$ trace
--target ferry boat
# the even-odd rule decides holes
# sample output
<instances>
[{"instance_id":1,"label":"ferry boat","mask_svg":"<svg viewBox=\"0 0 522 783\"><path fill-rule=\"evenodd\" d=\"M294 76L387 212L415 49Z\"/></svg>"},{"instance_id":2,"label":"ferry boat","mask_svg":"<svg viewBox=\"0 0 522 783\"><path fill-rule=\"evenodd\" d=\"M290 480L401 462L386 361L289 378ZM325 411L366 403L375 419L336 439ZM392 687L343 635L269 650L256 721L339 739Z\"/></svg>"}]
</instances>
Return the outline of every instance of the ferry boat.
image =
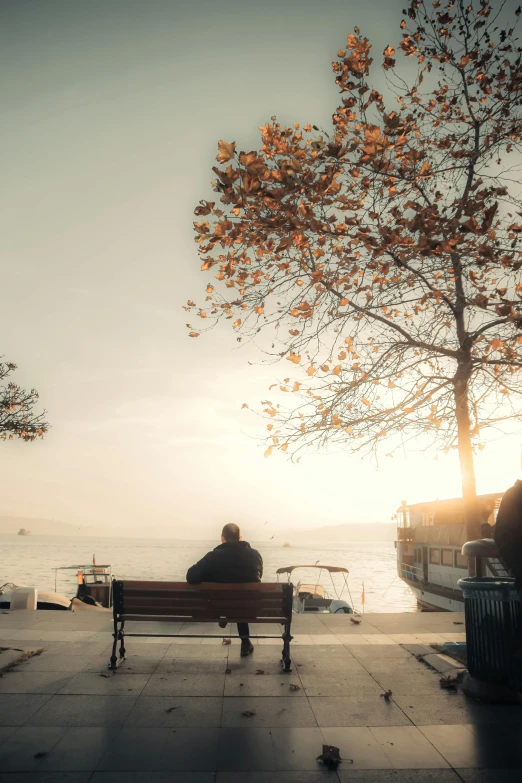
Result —
<instances>
[{"instance_id":1,"label":"ferry boat","mask_svg":"<svg viewBox=\"0 0 522 783\"><path fill-rule=\"evenodd\" d=\"M31 535L31 531L24 528L21 528L18 532L17 536L18 535L21 536L27 536Z\"/></svg>"},{"instance_id":2,"label":"ferry boat","mask_svg":"<svg viewBox=\"0 0 522 783\"><path fill-rule=\"evenodd\" d=\"M462 554L462 548L466 541L463 499L454 499L408 504L405 500L397 510L394 518L397 522L397 538L396 543L398 576L409 586L422 610L429 611L464 611L464 599L457 580L469 574L468 556ZM492 493L478 496L482 522L494 526L497 513L503 493ZM484 558L484 576L501 577L509 575L497 557Z\"/></svg>"}]
</instances>

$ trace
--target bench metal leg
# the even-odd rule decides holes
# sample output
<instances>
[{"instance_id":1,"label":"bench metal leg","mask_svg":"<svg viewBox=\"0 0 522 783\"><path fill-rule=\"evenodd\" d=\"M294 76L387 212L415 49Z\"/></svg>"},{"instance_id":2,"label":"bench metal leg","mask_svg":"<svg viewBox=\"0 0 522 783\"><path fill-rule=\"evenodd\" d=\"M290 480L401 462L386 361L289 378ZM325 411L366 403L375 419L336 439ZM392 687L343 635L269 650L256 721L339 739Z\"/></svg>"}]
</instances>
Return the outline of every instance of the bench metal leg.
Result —
<instances>
[{"instance_id":1,"label":"bench metal leg","mask_svg":"<svg viewBox=\"0 0 522 783\"><path fill-rule=\"evenodd\" d=\"M125 659L125 654L126 652L124 644L124 621L122 621L121 628L118 630L118 621L114 620L114 625L112 654L108 666L109 670L115 670ZM116 655L116 650L118 642L120 640L119 659Z\"/></svg>"},{"instance_id":2,"label":"bench metal leg","mask_svg":"<svg viewBox=\"0 0 522 783\"><path fill-rule=\"evenodd\" d=\"M290 624L287 624L282 638L284 644L282 652L282 659L281 663L283 667L283 671L286 673L292 671L291 663L290 650L290 643L293 638L290 633Z\"/></svg>"},{"instance_id":3,"label":"bench metal leg","mask_svg":"<svg viewBox=\"0 0 522 783\"><path fill-rule=\"evenodd\" d=\"M126 651L124 642L125 634L124 629L125 621L123 621L121 625L121 628L119 634L120 644L120 648L119 653L120 663L125 657L125 655Z\"/></svg>"}]
</instances>

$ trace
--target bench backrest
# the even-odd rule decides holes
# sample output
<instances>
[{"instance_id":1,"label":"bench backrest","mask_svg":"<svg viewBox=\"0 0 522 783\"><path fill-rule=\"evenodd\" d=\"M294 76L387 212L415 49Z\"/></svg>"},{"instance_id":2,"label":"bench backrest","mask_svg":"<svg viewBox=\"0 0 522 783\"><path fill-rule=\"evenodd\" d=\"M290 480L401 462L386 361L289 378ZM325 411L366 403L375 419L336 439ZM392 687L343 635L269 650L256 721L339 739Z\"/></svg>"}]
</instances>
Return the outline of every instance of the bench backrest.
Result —
<instances>
[{"instance_id":1,"label":"bench backrest","mask_svg":"<svg viewBox=\"0 0 522 783\"><path fill-rule=\"evenodd\" d=\"M286 623L291 621L293 586L289 583L246 583L242 584L206 583L195 585L179 582L123 580L113 580L113 604L115 617L130 620L151 620L181 622L216 622L220 620L231 622Z\"/></svg>"}]
</instances>

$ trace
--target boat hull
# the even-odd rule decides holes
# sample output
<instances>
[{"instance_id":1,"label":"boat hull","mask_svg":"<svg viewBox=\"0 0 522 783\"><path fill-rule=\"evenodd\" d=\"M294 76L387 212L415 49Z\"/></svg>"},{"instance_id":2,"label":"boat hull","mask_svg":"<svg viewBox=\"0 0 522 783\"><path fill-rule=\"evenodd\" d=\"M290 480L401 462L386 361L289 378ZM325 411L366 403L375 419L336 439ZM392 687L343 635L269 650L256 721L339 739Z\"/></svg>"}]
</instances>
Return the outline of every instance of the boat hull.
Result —
<instances>
[{"instance_id":1,"label":"boat hull","mask_svg":"<svg viewBox=\"0 0 522 783\"><path fill-rule=\"evenodd\" d=\"M446 590L427 584L421 586L417 583L413 583L408 580L403 579L412 592L421 608L426 611L442 611L459 612L464 611L464 600L461 592Z\"/></svg>"},{"instance_id":2,"label":"boat hull","mask_svg":"<svg viewBox=\"0 0 522 783\"><path fill-rule=\"evenodd\" d=\"M42 592L38 591L36 608L37 610L68 611L71 607L71 599L59 594L47 592ZM10 610L11 604L11 593L0 594L0 610Z\"/></svg>"}]
</instances>

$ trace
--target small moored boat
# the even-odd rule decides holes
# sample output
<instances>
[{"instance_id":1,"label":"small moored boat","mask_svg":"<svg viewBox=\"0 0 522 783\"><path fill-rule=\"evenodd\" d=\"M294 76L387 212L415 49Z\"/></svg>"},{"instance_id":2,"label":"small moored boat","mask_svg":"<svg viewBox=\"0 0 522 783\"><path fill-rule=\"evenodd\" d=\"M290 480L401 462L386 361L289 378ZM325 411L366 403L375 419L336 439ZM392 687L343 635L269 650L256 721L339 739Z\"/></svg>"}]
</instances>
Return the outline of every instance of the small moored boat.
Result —
<instances>
[{"instance_id":1,"label":"small moored boat","mask_svg":"<svg viewBox=\"0 0 522 783\"><path fill-rule=\"evenodd\" d=\"M342 598L344 593L351 598L348 583L348 569L336 566L316 565L298 565L278 568L276 572L278 582L281 575L286 575L289 583L293 572L298 569L307 570L312 569L319 570L318 579L314 582L299 582L294 586L293 611L297 613L317 612L328 613L340 613L353 614L352 605ZM330 576L331 583L330 594L319 581L323 571ZM336 585L333 578L333 574L341 575L341 585Z\"/></svg>"}]
</instances>

